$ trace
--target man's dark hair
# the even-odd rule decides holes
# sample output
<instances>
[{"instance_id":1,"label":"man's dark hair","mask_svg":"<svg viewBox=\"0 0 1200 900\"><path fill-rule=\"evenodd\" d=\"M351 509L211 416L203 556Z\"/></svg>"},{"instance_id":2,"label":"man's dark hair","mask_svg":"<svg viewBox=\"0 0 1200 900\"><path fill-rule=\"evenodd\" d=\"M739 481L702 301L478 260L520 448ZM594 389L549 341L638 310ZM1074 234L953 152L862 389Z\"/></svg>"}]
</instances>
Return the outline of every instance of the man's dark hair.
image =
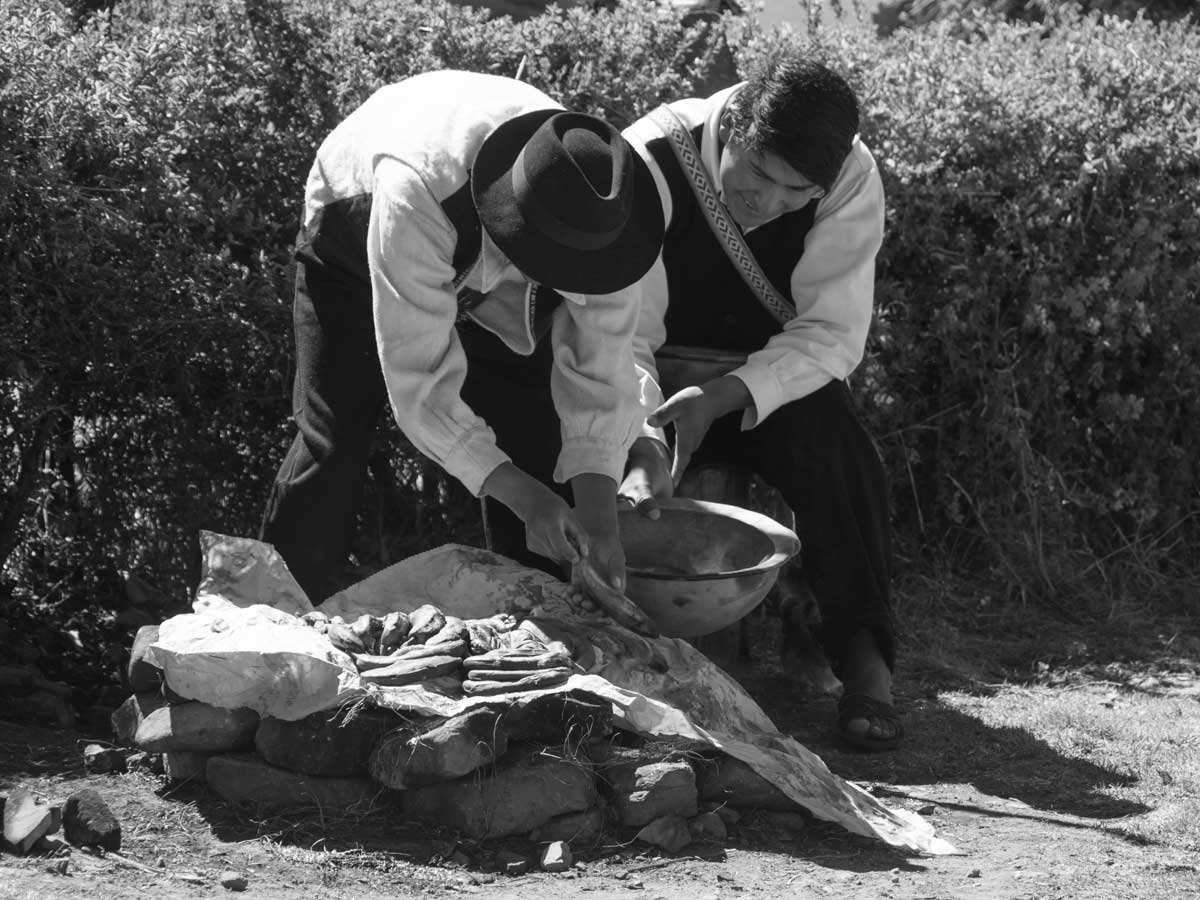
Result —
<instances>
[{"instance_id":1,"label":"man's dark hair","mask_svg":"<svg viewBox=\"0 0 1200 900\"><path fill-rule=\"evenodd\" d=\"M759 64L731 101L729 123L735 137L755 151L775 153L802 175L825 190L829 190L851 148L852 141L859 128L859 110L855 94L845 79L822 64L795 54L785 54Z\"/></svg>"}]
</instances>

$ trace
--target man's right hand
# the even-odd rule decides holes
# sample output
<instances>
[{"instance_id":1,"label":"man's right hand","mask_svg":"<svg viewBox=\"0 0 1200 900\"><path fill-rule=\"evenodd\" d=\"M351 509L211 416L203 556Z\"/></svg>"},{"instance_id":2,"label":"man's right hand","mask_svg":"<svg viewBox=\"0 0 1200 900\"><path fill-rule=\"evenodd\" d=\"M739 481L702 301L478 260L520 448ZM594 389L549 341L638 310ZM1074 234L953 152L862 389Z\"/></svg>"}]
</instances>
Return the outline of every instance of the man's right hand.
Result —
<instances>
[{"instance_id":1,"label":"man's right hand","mask_svg":"<svg viewBox=\"0 0 1200 900\"><path fill-rule=\"evenodd\" d=\"M674 487L671 472L671 456L669 451L661 442L649 437L638 437L629 451L629 469L618 490L618 498L630 504L642 514L651 519L658 519L660 515L657 499L672 497Z\"/></svg>"},{"instance_id":2,"label":"man's right hand","mask_svg":"<svg viewBox=\"0 0 1200 900\"><path fill-rule=\"evenodd\" d=\"M483 483L481 494L494 498L505 505L526 525L526 545L533 552L556 561L574 564L587 553L588 541L587 532L568 503L547 487L509 461L498 466Z\"/></svg>"}]
</instances>

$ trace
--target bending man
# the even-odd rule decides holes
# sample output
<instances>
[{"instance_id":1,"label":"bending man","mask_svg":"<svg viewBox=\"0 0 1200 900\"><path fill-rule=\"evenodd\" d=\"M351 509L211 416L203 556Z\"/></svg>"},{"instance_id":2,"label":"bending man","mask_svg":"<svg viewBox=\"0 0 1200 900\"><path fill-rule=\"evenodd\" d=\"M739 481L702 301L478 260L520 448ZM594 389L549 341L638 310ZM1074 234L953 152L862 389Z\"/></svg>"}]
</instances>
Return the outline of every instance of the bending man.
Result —
<instances>
[{"instance_id":1,"label":"bending man","mask_svg":"<svg viewBox=\"0 0 1200 900\"><path fill-rule=\"evenodd\" d=\"M623 585L624 561L616 531L616 487L641 418L630 343L636 322L636 298L627 288L647 270L661 246L662 215L646 165L611 126L594 117L569 112L532 86L496 76L442 70L379 89L324 140L309 175L298 242L294 310L297 356L293 407L298 433L275 479L261 535L276 546L314 603L330 594L346 561L378 417L386 399L404 435L475 494L496 500L508 510L517 539L551 560L573 561L584 551L614 586ZM560 421L561 434L532 434L518 425L524 384L548 384L550 422ZM506 446L519 456L531 445L549 458L557 489L515 465Z\"/></svg>"}]
</instances>

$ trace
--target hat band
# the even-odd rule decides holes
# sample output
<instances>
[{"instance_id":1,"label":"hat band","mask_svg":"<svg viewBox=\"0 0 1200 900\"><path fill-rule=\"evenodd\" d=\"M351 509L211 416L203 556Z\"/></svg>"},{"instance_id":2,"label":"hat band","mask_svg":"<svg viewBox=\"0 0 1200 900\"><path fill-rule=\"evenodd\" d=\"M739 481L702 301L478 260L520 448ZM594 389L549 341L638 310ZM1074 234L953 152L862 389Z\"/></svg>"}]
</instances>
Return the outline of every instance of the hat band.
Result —
<instances>
[{"instance_id":1,"label":"hat band","mask_svg":"<svg viewBox=\"0 0 1200 900\"><path fill-rule=\"evenodd\" d=\"M623 230L624 223L608 230L595 232L585 232L564 221L540 203L526 178L524 164L525 149L523 147L511 169L512 185L522 211L545 235L560 244L578 250L598 250L610 246Z\"/></svg>"}]
</instances>

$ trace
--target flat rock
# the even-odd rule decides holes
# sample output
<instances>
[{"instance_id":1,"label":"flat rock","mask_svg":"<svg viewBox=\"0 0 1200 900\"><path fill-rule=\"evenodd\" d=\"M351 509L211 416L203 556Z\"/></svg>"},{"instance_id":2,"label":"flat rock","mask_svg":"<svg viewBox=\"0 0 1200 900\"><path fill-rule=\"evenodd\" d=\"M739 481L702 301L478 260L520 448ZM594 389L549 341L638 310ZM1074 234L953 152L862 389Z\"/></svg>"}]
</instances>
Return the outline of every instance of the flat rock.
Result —
<instances>
[{"instance_id":1,"label":"flat rock","mask_svg":"<svg viewBox=\"0 0 1200 900\"><path fill-rule=\"evenodd\" d=\"M536 843L563 841L579 846L587 846L595 843L602 835L605 822L604 810L598 806L590 809L558 816L539 826L530 832L529 839Z\"/></svg>"},{"instance_id":2,"label":"flat rock","mask_svg":"<svg viewBox=\"0 0 1200 900\"><path fill-rule=\"evenodd\" d=\"M622 824L634 827L646 825L664 816L678 816L686 819L696 815L698 798L695 774L690 764L682 761L674 762L639 763L635 760L622 760L609 764L604 770L605 776L612 787L615 805Z\"/></svg>"},{"instance_id":3,"label":"flat rock","mask_svg":"<svg viewBox=\"0 0 1200 900\"><path fill-rule=\"evenodd\" d=\"M195 701L186 701L181 703L158 707L145 716L137 728L134 740L139 749L155 752L188 751L212 753L233 752L252 749L259 720L258 714L250 709L226 709Z\"/></svg>"},{"instance_id":4,"label":"flat rock","mask_svg":"<svg viewBox=\"0 0 1200 900\"><path fill-rule=\"evenodd\" d=\"M507 751L508 741L505 729L498 724L500 716L496 710L485 707L479 707L430 727L404 727L393 730L380 739L369 760L369 770L372 777L382 785L399 789L457 779L493 762Z\"/></svg>"},{"instance_id":5,"label":"flat rock","mask_svg":"<svg viewBox=\"0 0 1200 900\"><path fill-rule=\"evenodd\" d=\"M161 670L147 661L146 655L149 648L159 637L159 626L155 624L139 627L132 644L129 663L126 671L129 689L135 693L143 693L157 691L163 682L163 675Z\"/></svg>"},{"instance_id":6,"label":"flat rock","mask_svg":"<svg viewBox=\"0 0 1200 900\"><path fill-rule=\"evenodd\" d=\"M252 755L217 755L208 760L206 778L209 788L228 802L271 812L316 807L326 811L361 813L371 810L382 792L380 787L369 779L311 776L275 767Z\"/></svg>"},{"instance_id":7,"label":"flat rock","mask_svg":"<svg viewBox=\"0 0 1200 900\"><path fill-rule=\"evenodd\" d=\"M381 737L401 721L394 713L376 709L362 709L352 713L343 708L318 712L296 721L286 721L270 717L262 718L255 735L255 748L266 761L276 766L310 775L347 777L368 775L368 759Z\"/></svg>"},{"instance_id":8,"label":"flat rock","mask_svg":"<svg viewBox=\"0 0 1200 900\"><path fill-rule=\"evenodd\" d=\"M98 791L91 789L84 789L74 793L67 799L63 809L63 829L66 840L76 846L98 846L113 852L119 852L121 844L121 825Z\"/></svg>"},{"instance_id":9,"label":"flat rock","mask_svg":"<svg viewBox=\"0 0 1200 900\"><path fill-rule=\"evenodd\" d=\"M26 855L39 840L55 830L55 820L54 809L45 798L23 789L18 789L7 797L3 811L3 834L6 844L17 854Z\"/></svg>"},{"instance_id":10,"label":"flat rock","mask_svg":"<svg viewBox=\"0 0 1200 900\"><path fill-rule=\"evenodd\" d=\"M459 780L410 789L403 794L406 817L454 828L475 839L495 838L525 833L558 816L588 809L597 805L599 799L589 766L574 761L535 754L518 759L508 766L486 776L474 773Z\"/></svg>"},{"instance_id":11,"label":"flat rock","mask_svg":"<svg viewBox=\"0 0 1200 900\"><path fill-rule=\"evenodd\" d=\"M709 760L696 766L697 789L702 800L722 802L730 806L742 808L757 808L782 811L796 811L803 809L785 794L757 773L747 764L730 756L723 756L715 760Z\"/></svg>"}]
</instances>

